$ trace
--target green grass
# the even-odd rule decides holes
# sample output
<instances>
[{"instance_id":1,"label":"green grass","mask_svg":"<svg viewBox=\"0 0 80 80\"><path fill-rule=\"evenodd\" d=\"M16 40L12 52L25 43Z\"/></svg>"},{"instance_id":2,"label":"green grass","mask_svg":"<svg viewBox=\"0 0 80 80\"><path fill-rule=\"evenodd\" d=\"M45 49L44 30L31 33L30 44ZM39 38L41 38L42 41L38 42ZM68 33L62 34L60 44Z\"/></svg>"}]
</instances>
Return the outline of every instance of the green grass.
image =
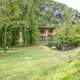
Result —
<instances>
[{"instance_id":1,"label":"green grass","mask_svg":"<svg viewBox=\"0 0 80 80\"><path fill-rule=\"evenodd\" d=\"M0 80L80 80L80 51L79 49L75 49L73 50L63 52L62 50L62 52L58 51L54 51L46 47L28 47L30 48L25 48L13 49L9 51L8 51L6 55L3 55L3 53L0 53Z\"/></svg>"}]
</instances>

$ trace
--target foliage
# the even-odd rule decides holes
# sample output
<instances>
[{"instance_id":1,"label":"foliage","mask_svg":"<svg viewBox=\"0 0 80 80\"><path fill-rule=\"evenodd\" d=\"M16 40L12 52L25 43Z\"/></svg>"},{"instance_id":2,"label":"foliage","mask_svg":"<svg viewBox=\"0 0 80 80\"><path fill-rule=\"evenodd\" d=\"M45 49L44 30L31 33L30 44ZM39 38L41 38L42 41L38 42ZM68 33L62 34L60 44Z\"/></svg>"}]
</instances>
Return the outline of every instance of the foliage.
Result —
<instances>
[{"instance_id":1,"label":"foliage","mask_svg":"<svg viewBox=\"0 0 80 80\"><path fill-rule=\"evenodd\" d=\"M59 24L59 25L56 30L55 41L60 48L64 47L63 46L68 48L69 47L76 47L80 46L80 34L79 36L80 32L79 33L80 29L79 25L80 25L80 24L77 24L76 26L72 26L66 23L62 24Z\"/></svg>"},{"instance_id":2,"label":"foliage","mask_svg":"<svg viewBox=\"0 0 80 80\"><path fill-rule=\"evenodd\" d=\"M38 28L40 27L44 28L42 27L57 27L57 24L62 23L60 24L65 23L63 24L68 23L70 25L71 25L71 21L73 14L76 11L64 5L51 0L7 0L3 1L5 0L0 0L0 34L1 32L0 37L0 44L2 48L6 51L6 47L8 46L9 47L18 45L18 40L20 36L19 34L21 31L22 35L22 46L26 46L35 44L37 41L39 36L38 32Z\"/></svg>"},{"instance_id":3,"label":"foliage","mask_svg":"<svg viewBox=\"0 0 80 80\"><path fill-rule=\"evenodd\" d=\"M1 47L4 47L4 51L6 52L6 47L13 46L17 44L19 36L20 36L19 34L21 31L23 40L24 45L23 43L24 46L31 45L34 43L35 44L37 40L38 33L36 32L38 32L37 29L39 27L36 27L36 22L38 18L36 10L39 4L40 5L42 3L46 2L45 1L37 0L25 0L27 1L23 0L16 0L18 1L14 0L7 0L3 1L1 0L0 3L0 9L1 7L0 12L0 25L1 23L0 30L1 35L0 38L0 43Z\"/></svg>"}]
</instances>

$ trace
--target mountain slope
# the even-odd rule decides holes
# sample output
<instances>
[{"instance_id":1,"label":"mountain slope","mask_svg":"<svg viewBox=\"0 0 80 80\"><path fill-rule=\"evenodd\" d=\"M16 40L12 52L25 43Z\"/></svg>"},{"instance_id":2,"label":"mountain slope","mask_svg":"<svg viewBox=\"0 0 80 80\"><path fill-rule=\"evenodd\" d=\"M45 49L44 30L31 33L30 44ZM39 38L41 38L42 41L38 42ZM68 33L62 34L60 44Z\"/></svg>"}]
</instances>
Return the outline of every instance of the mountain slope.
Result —
<instances>
[{"instance_id":1,"label":"mountain slope","mask_svg":"<svg viewBox=\"0 0 80 80\"><path fill-rule=\"evenodd\" d=\"M65 4L60 3L53 1L54 2L50 2L45 4L40 5L38 11L39 17L40 15L39 21L41 25L41 26L45 26L43 25L47 26L47 24L51 24L48 26L52 25L52 26L57 24L60 23L65 22L69 24L76 24L77 22L80 18L80 13L78 11L66 6Z\"/></svg>"}]
</instances>

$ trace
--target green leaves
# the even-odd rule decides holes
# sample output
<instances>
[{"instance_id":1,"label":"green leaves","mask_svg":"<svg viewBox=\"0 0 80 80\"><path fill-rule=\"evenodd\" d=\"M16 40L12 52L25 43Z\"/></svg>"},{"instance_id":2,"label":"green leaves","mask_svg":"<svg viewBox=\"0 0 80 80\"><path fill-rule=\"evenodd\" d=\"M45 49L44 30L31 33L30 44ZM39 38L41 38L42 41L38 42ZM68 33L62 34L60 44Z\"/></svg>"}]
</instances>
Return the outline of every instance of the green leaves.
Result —
<instances>
[{"instance_id":1,"label":"green leaves","mask_svg":"<svg viewBox=\"0 0 80 80\"><path fill-rule=\"evenodd\" d=\"M71 48L76 47L80 46L80 31L79 33L80 29L78 26L80 25L78 23L75 28L70 25L66 23L63 24L60 24L58 28L56 29L55 42L59 44L60 45L62 46L60 47L64 47L64 45L68 46L69 47L73 47Z\"/></svg>"}]
</instances>

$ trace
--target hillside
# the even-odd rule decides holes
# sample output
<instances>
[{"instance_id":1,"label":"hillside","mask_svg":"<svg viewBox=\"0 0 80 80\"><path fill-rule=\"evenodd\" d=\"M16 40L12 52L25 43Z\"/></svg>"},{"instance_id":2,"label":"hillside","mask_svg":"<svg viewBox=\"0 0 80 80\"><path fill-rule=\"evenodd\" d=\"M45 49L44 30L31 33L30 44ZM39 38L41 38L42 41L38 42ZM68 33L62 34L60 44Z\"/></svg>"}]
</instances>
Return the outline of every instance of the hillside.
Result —
<instances>
[{"instance_id":1,"label":"hillside","mask_svg":"<svg viewBox=\"0 0 80 80\"><path fill-rule=\"evenodd\" d=\"M49 26L50 27L56 26L56 24L60 23L65 22L69 24L76 24L77 22L80 18L80 13L76 10L73 9L69 7L64 4L54 1L50 0L45 1L47 2L40 2L39 0L40 4L37 4L35 5L36 9L35 7L37 14L37 26L44 27L42 26L47 27ZM13 8L11 11L13 11L12 15L15 16L16 21L19 20L22 14L22 11L20 12L19 6L21 6L22 5L25 9L26 7L26 9L22 10L24 11L24 10L27 11L27 10L26 6L27 4L27 7L30 3L28 5L28 0L13 0L12 3L10 1L10 0L9 1L5 0L6 1L0 0L0 16L2 19L2 16L6 16L4 17L8 16L9 17L11 13L10 12L10 11L11 7ZM11 3L13 5L11 6L9 6ZM30 12L28 11L26 14L27 14ZM1 19L0 19L1 21L3 20ZM7 18L6 20L8 20Z\"/></svg>"},{"instance_id":2,"label":"hillside","mask_svg":"<svg viewBox=\"0 0 80 80\"><path fill-rule=\"evenodd\" d=\"M64 23L65 22L69 24L76 24L80 18L80 13L76 10L69 7L64 4L53 1L54 2L50 2L45 4L41 4L39 7L38 13L40 17L39 20L41 26L47 26L47 28L49 24L49 27L56 26L56 24L60 23Z\"/></svg>"}]
</instances>

